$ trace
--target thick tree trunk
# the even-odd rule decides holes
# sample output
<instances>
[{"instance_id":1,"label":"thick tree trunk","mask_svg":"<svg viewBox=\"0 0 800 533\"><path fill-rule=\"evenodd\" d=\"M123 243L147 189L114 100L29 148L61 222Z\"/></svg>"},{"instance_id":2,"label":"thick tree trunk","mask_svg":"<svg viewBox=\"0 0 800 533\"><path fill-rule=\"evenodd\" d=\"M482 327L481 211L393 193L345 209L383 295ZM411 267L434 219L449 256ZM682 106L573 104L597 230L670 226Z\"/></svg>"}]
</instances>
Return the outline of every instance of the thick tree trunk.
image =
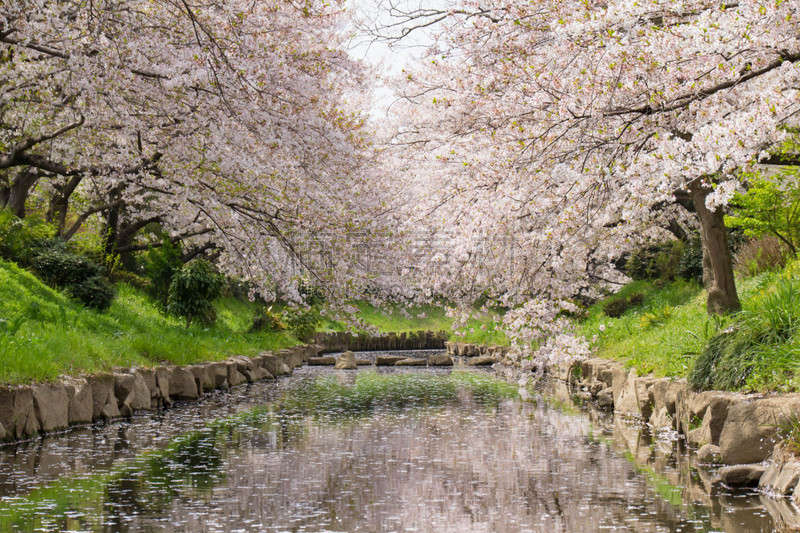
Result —
<instances>
[{"instance_id":1,"label":"thick tree trunk","mask_svg":"<svg viewBox=\"0 0 800 533\"><path fill-rule=\"evenodd\" d=\"M712 192L711 188L702 184L700 180L695 180L690 186L690 193L694 209L700 223L703 258L703 281L708 293L707 302L707 310L709 314L722 314L728 312L741 310L741 306L735 285L732 256L730 251L722 209L718 208L712 211L706 205L706 198Z\"/></svg>"},{"instance_id":2,"label":"thick tree trunk","mask_svg":"<svg viewBox=\"0 0 800 533\"><path fill-rule=\"evenodd\" d=\"M30 189L34 186L39 179L39 172L35 169L29 168L21 171L10 181L9 185L0 188L0 206L3 206L10 210L14 215L20 218L24 218L26 214L26 203L30 193Z\"/></svg>"}]
</instances>

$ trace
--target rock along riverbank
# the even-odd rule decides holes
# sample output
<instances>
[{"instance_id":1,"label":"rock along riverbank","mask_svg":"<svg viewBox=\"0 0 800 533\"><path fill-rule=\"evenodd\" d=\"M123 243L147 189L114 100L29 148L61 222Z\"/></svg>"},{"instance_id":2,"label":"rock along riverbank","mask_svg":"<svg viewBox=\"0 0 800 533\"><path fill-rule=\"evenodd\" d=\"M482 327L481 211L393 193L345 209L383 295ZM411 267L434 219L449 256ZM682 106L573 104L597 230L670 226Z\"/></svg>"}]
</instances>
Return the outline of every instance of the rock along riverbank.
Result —
<instances>
[{"instance_id":1,"label":"rock along riverbank","mask_svg":"<svg viewBox=\"0 0 800 533\"><path fill-rule=\"evenodd\" d=\"M649 425L655 435L672 432L682 436L690 447L696 450L698 463L718 467L716 473L727 486L751 486L770 496L789 499L800 508L800 459L785 439L793 430L800 446L800 394L745 394L721 391L694 392L685 381L637 375L635 371L627 371L623 362L594 358L550 368L551 377L570 386L580 398L597 402L598 406L611 410L623 417ZM505 354L504 348L447 342L446 347L448 354L458 355ZM520 364L501 356L500 364L511 366Z\"/></svg>"},{"instance_id":2,"label":"rock along riverbank","mask_svg":"<svg viewBox=\"0 0 800 533\"><path fill-rule=\"evenodd\" d=\"M0 386L0 443L12 443L32 438L38 435L60 431L72 426L129 416L136 412L168 408L174 401L192 401L213 390L226 390L246 383L277 378L323 353L350 350L368 351L377 350L442 349L447 338L446 332L419 331L375 337L357 336L339 332L318 334L315 344L305 344L273 352L264 352L254 357L234 356L226 360L185 366L161 366L154 368L130 368L84 376L66 376L58 382L13 386Z\"/></svg>"}]
</instances>

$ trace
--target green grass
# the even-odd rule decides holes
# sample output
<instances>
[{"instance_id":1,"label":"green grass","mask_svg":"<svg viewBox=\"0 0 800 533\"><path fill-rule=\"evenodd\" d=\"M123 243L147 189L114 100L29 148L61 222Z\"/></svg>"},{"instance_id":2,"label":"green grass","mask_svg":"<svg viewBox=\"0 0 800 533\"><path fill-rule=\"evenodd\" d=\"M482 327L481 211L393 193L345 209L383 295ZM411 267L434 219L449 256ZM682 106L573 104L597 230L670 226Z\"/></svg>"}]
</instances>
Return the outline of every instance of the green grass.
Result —
<instances>
[{"instance_id":1,"label":"green grass","mask_svg":"<svg viewBox=\"0 0 800 533\"><path fill-rule=\"evenodd\" d=\"M743 308L742 312L722 317L709 316L706 312L706 293L697 285L683 281L676 281L660 287L648 282L637 281L630 284L608 300L599 302L588 309L588 317L579 324L579 333L589 339L593 338L597 356L624 361L639 373L682 378L689 377L695 387L750 391L800 391L800 270L800 263L792 263L783 271L765 273L736 281ZM645 296L643 303L630 309L616 319L602 314L603 305L609 300L626 298L637 291Z\"/></svg>"},{"instance_id":2,"label":"green grass","mask_svg":"<svg viewBox=\"0 0 800 533\"><path fill-rule=\"evenodd\" d=\"M153 300L144 293L125 284L118 284L118 297L107 312L101 313L85 308L62 293L49 288L28 272L11 263L0 261L0 382L13 383L54 380L60 375L98 372L117 366L155 366L163 363L184 364L223 359L235 354L253 355L261 351L294 345L298 342L291 335L282 333L245 333L252 319L253 305L230 298L222 298L217 302L218 322L212 327L193 326L185 329L183 320L167 316L160 311Z\"/></svg>"},{"instance_id":3,"label":"green grass","mask_svg":"<svg viewBox=\"0 0 800 533\"><path fill-rule=\"evenodd\" d=\"M354 302L353 305L358 309L357 318L385 333L396 332L404 332L424 330L439 331L451 331L452 319L446 318L444 307L431 305L419 306L401 306L397 305L384 307L377 307L365 302ZM320 331L344 331L348 329L347 325L342 322L326 319L322 323Z\"/></svg>"},{"instance_id":4,"label":"green grass","mask_svg":"<svg viewBox=\"0 0 800 533\"><path fill-rule=\"evenodd\" d=\"M100 313L82 306L62 292L48 287L29 272L12 263L0 260L0 383L19 383L53 381L63 374L85 374L132 366L151 367L166 363L187 364L224 359L234 354L253 355L259 352L291 346L299 341L289 332L248 333L256 307L255 303L230 297L216 300L217 322L212 328L195 325L187 329L183 320L164 314L153 299L141 290L124 283L117 284L118 297L106 312ZM365 303L357 303L360 318L384 332L397 332L421 330L450 331L452 320L446 317L444 308L435 306L410 307L403 313L400 307L381 309ZM453 337L464 342L501 343L479 328L488 318L470 323L477 333L467 338ZM323 330L345 330L345 325L328 320L321 325Z\"/></svg>"},{"instance_id":5,"label":"green grass","mask_svg":"<svg viewBox=\"0 0 800 533\"><path fill-rule=\"evenodd\" d=\"M637 281L626 286L609 300L626 298L637 292L644 295L644 303L630 309L617 319L605 315L602 310L606 301L599 302L588 309L588 316L580 325L578 333L590 339L596 336L596 356L624 361L642 374L652 373L658 376L669 376L684 377L691 366L694 358L702 349L708 337L715 329L705 310L705 294L698 285L683 281L677 281L660 288L649 282Z\"/></svg>"}]
</instances>

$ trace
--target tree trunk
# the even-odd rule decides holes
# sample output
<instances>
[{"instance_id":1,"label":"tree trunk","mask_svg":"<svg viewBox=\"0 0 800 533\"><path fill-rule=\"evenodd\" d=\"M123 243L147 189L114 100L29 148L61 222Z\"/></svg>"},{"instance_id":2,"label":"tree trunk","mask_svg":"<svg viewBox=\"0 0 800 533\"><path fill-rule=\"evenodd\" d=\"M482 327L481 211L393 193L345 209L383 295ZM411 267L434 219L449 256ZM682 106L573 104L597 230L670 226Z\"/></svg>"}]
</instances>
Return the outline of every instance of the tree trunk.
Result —
<instances>
[{"instance_id":1,"label":"tree trunk","mask_svg":"<svg viewBox=\"0 0 800 533\"><path fill-rule=\"evenodd\" d=\"M690 184L690 193L694 209L700 223L703 258L703 281L708 294L707 301L707 310L709 314L720 314L740 310L741 306L735 284L732 259L722 209L718 208L712 211L706 206L706 199L713 189L702 184L700 180L696 180Z\"/></svg>"},{"instance_id":2,"label":"tree trunk","mask_svg":"<svg viewBox=\"0 0 800 533\"><path fill-rule=\"evenodd\" d=\"M0 188L0 206L6 207L16 216L20 218L24 218L26 214L26 203L31 189L39 179L39 174L37 169L28 168L21 171L10 181L9 185Z\"/></svg>"},{"instance_id":3,"label":"tree trunk","mask_svg":"<svg viewBox=\"0 0 800 533\"><path fill-rule=\"evenodd\" d=\"M81 182L83 178L77 175L72 177L63 184L54 185L55 192L51 199L46 219L50 223L56 225L58 235L61 236L66 228L66 219L69 207L69 201L71 196Z\"/></svg>"}]
</instances>

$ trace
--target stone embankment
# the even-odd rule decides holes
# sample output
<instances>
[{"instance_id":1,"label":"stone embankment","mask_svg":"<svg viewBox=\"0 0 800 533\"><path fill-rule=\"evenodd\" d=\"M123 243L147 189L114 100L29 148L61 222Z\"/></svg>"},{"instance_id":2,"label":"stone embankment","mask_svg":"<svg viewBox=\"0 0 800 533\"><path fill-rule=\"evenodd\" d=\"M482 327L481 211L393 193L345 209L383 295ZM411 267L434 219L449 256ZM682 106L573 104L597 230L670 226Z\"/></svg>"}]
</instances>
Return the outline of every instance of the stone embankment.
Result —
<instances>
[{"instance_id":1,"label":"stone embankment","mask_svg":"<svg viewBox=\"0 0 800 533\"><path fill-rule=\"evenodd\" d=\"M66 377L62 382L14 386L0 386L0 443L21 441L43 433L57 432L72 426L129 416L137 411L154 410L170 406L174 401L196 399L208 392L228 389L244 383L276 378L311 360L319 364L318 354L351 350L387 350L442 349L447 338L446 332L418 331L371 338L343 333L326 333L317 335L316 344L308 344L273 352L265 352L255 357L235 356L227 360L186 366L163 366L151 369L118 369L112 372L80 377ZM371 364L371 361L357 360L356 364ZM449 364L443 361L431 364Z\"/></svg>"},{"instance_id":2,"label":"stone embankment","mask_svg":"<svg viewBox=\"0 0 800 533\"><path fill-rule=\"evenodd\" d=\"M603 359L589 359L572 365L563 365L553 370L557 378L578 389L578 396L597 401L598 405L614 409L617 414L646 422L654 433L675 432L683 436L688 444L697 450L696 460L700 464L717 467L713 473L728 486L756 486L765 493L778 497L789 497L800 507L800 463L797 456L789 451L792 444L783 440L794 426L794 438L800 439L800 394L746 394L718 391L693 392L685 381L666 378L640 377L633 371L627 371L622 363Z\"/></svg>"},{"instance_id":3,"label":"stone embankment","mask_svg":"<svg viewBox=\"0 0 800 533\"><path fill-rule=\"evenodd\" d=\"M390 333L384 336L376 337L364 335L353 335L347 332L334 332L318 333L314 343L321 347L320 353L343 352L348 350L355 351L383 351L443 349L448 338L448 333L443 331L438 332L430 331L411 331L413 332Z\"/></svg>"},{"instance_id":4,"label":"stone embankment","mask_svg":"<svg viewBox=\"0 0 800 533\"><path fill-rule=\"evenodd\" d=\"M194 400L208 392L219 389L225 390L238 385L283 375L317 355L318 347L313 345L302 345L276 352L265 352L255 357L236 356L227 360L186 366L164 366L151 369L127 369L81 377L69 377L58 383L12 386L0 386L0 442L16 441L82 424L128 416L136 411L157 409L170 406L175 400Z\"/></svg>"}]
</instances>

